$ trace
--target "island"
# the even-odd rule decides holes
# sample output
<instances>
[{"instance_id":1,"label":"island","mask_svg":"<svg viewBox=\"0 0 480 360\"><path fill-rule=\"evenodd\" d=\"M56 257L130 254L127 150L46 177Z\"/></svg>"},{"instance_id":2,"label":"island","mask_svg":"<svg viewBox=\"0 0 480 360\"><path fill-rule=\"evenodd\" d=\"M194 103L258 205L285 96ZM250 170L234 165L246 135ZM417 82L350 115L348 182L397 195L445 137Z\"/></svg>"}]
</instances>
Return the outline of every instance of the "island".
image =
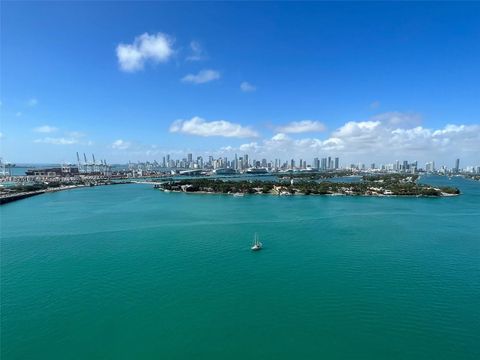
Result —
<instances>
[{"instance_id":1,"label":"island","mask_svg":"<svg viewBox=\"0 0 480 360\"><path fill-rule=\"evenodd\" d=\"M277 181L268 181L241 179L242 180L204 178L196 179L187 179L167 181L155 185L156 188L166 192L173 192L240 195L249 194L270 194L283 196L296 195L333 195L356 196L404 196L431 197L454 196L460 194L460 189L451 187L436 187L418 182L418 175L394 174L383 174L381 175L366 175L360 178L358 182L343 182L341 178L335 178L340 181L325 180L321 177L310 176L306 177L292 175L280 177Z\"/></svg>"}]
</instances>

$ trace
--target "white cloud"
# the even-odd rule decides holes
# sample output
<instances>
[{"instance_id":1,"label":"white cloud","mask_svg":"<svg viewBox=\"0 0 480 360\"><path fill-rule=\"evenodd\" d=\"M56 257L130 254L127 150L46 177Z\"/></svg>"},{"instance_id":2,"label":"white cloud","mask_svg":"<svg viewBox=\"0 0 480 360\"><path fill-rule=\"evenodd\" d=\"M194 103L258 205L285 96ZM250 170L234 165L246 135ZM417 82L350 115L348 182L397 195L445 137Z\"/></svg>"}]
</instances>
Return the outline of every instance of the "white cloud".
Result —
<instances>
[{"instance_id":1,"label":"white cloud","mask_svg":"<svg viewBox=\"0 0 480 360\"><path fill-rule=\"evenodd\" d=\"M188 61L198 61L205 60L207 57L205 52L203 48L199 42L195 41L191 41L190 45L190 49L191 53L186 59Z\"/></svg>"},{"instance_id":2,"label":"white cloud","mask_svg":"<svg viewBox=\"0 0 480 360\"><path fill-rule=\"evenodd\" d=\"M65 145L80 144L89 146L94 144L91 140L82 139L86 136L84 133L76 131L68 131L63 134L65 136L52 137L48 137L40 138L33 141L36 143L41 143L55 145ZM37 127L32 130L39 133L49 134L53 133L58 131L59 129L55 127L47 125Z\"/></svg>"},{"instance_id":3,"label":"white cloud","mask_svg":"<svg viewBox=\"0 0 480 360\"><path fill-rule=\"evenodd\" d=\"M27 106L32 107L37 106L39 102L38 99L34 98L32 98L27 101Z\"/></svg>"},{"instance_id":4,"label":"white cloud","mask_svg":"<svg viewBox=\"0 0 480 360\"><path fill-rule=\"evenodd\" d=\"M271 138L271 140L276 141L283 141L290 140L288 136L286 134L282 133L279 133L275 135Z\"/></svg>"},{"instance_id":5,"label":"white cloud","mask_svg":"<svg viewBox=\"0 0 480 360\"><path fill-rule=\"evenodd\" d=\"M40 126L33 129L33 131L40 133L52 133L57 131L59 129L55 127L47 125L42 125L44 126Z\"/></svg>"},{"instance_id":6,"label":"white cloud","mask_svg":"<svg viewBox=\"0 0 480 360\"><path fill-rule=\"evenodd\" d=\"M85 137L86 135L85 133L78 131L69 131L65 133L70 137L77 138Z\"/></svg>"},{"instance_id":7,"label":"white cloud","mask_svg":"<svg viewBox=\"0 0 480 360\"><path fill-rule=\"evenodd\" d=\"M258 133L248 127L243 126L223 120L213 121L209 122L199 117L194 117L189 120L177 120L170 125L170 132L177 133L175 132L206 137L211 136L234 137L240 138L253 137L257 137Z\"/></svg>"},{"instance_id":8,"label":"white cloud","mask_svg":"<svg viewBox=\"0 0 480 360\"><path fill-rule=\"evenodd\" d=\"M131 147L131 143L127 141L121 140L123 139L119 139L115 141L114 141L111 146L113 149L120 150L125 150L130 148Z\"/></svg>"},{"instance_id":9,"label":"white cloud","mask_svg":"<svg viewBox=\"0 0 480 360\"><path fill-rule=\"evenodd\" d=\"M246 153L249 153L258 151L259 147L258 143L256 142L253 142L249 143L240 145L239 150Z\"/></svg>"},{"instance_id":10,"label":"white cloud","mask_svg":"<svg viewBox=\"0 0 480 360\"><path fill-rule=\"evenodd\" d=\"M56 137L58 138L46 137L45 138L39 139L34 140L35 143L41 143L57 145L67 145L78 144L79 140L74 138Z\"/></svg>"},{"instance_id":11,"label":"white cloud","mask_svg":"<svg viewBox=\"0 0 480 360\"><path fill-rule=\"evenodd\" d=\"M209 69L205 69L207 70L202 70L197 74L189 74L185 76L182 78L182 82L187 82L197 84L201 84L209 82L220 78L220 73L217 71Z\"/></svg>"},{"instance_id":12,"label":"white cloud","mask_svg":"<svg viewBox=\"0 0 480 360\"><path fill-rule=\"evenodd\" d=\"M422 120L420 114L414 113L390 112L385 112L374 116L371 120L375 121L379 121L384 124L389 125L393 127L406 127L417 126L421 124Z\"/></svg>"},{"instance_id":13,"label":"white cloud","mask_svg":"<svg viewBox=\"0 0 480 360\"><path fill-rule=\"evenodd\" d=\"M316 132L321 132L325 130L324 124L318 121L306 120L301 121L295 121L283 126L278 127L276 130L283 133L295 133Z\"/></svg>"},{"instance_id":14,"label":"white cloud","mask_svg":"<svg viewBox=\"0 0 480 360\"><path fill-rule=\"evenodd\" d=\"M174 52L173 47L174 40L169 36L162 33L152 34L144 33L143 35L137 36L132 44L119 44L116 49L117 58L121 69L127 72L134 72L143 69L145 63L149 61L155 63L164 62L168 61Z\"/></svg>"},{"instance_id":15,"label":"white cloud","mask_svg":"<svg viewBox=\"0 0 480 360\"><path fill-rule=\"evenodd\" d=\"M256 87L253 85L245 81L241 83L240 86L241 91L246 92L252 92L256 91Z\"/></svg>"},{"instance_id":16,"label":"white cloud","mask_svg":"<svg viewBox=\"0 0 480 360\"><path fill-rule=\"evenodd\" d=\"M325 138L307 138L295 139L291 138L285 133L277 133L269 139L265 139L257 143L247 143L231 149L231 151L250 152L252 156L279 157L286 160L292 157L301 157L310 161L315 157L330 156L339 156L346 161L381 162L387 163L405 159L422 161L433 160L440 160L459 157L468 161L478 162L478 154L480 154L480 125L449 124L438 128L431 128L407 125L422 120L418 114L395 113L384 113L365 121L350 121L339 127L332 132Z\"/></svg>"}]
</instances>

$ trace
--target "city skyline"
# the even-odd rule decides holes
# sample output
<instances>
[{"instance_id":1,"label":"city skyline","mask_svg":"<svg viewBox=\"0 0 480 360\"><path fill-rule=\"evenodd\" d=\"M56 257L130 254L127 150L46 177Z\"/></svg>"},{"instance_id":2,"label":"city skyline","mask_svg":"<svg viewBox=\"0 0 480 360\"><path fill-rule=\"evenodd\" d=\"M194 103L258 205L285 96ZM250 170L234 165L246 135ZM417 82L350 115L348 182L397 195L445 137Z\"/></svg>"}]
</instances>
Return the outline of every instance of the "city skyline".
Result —
<instances>
[{"instance_id":1,"label":"city skyline","mask_svg":"<svg viewBox=\"0 0 480 360\"><path fill-rule=\"evenodd\" d=\"M235 153L233 157L224 156L216 157L212 155L203 156L198 154L188 153L182 157L176 157L166 153L158 159L142 161L130 161L123 163L111 163L104 159L96 159L95 154L77 153L75 162L46 163L38 164L31 163L15 164L21 167L29 167L58 165L67 167L76 166L79 172L91 172L95 168L109 168L113 166L126 166L133 168L141 168L145 170L176 169L208 170L229 169L237 171L244 171L250 169L265 169L269 171L300 170L316 170L320 171L343 170L349 170L401 172L412 172L423 171L429 173L458 173L463 172L480 174L480 164L465 164L460 158L456 158L453 164L439 163L433 159L422 164L417 160L398 160L382 163L378 163L366 160L355 163L341 161L339 156L316 157L312 159L304 158L255 158L246 153L240 154ZM13 165L0 158L0 165L5 173L5 167Z\"/></svg>"},{"instance_id":2,"label":"city skyline","mask_svg":"<svg viewBox=\"0 0 480 360\"><path fill-rule=\"evenodd\" d=\"M7 3L2 4L2 38L0 156L6 161L18 163L52 163L71 162L74 151L97 154L113 163L156 160L168 153L178 157L191 153L221 157L244 153L257 158L321 158L328 154L342 158L346 164L362 162L389 163L399 159L452 166L458 157L466 165L478 166L480 150L480 128L478 98L480 48L476 34L479 30L478 4L442 4L432 7L427 4L348 4L354 11L345 11L347 4L308 3L301 6L290 3L272 5L267 3L230 4L155 3L114 5L109 3ZM401 23L390 22L392 13L409 15ZM108 30L102 25L107 18ZM347 25L338 28L338 21Z\"/></svg>"}]
</instances>

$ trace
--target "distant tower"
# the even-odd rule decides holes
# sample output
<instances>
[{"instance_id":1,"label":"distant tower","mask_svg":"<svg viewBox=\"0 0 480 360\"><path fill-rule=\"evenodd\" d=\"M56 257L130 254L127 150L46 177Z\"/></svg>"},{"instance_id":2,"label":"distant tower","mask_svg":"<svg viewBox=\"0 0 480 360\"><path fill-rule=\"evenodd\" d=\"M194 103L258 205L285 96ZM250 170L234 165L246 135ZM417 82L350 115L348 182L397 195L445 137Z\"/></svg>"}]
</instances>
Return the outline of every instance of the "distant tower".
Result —
<instances>
[{"instance_id":1,"label":"distant tower","mask_svg":"<svg viewBox=\"0 0 480 360\"><path fill-rule=\"evenodd\" d=\"M81 169L81 164L79 154L78 152L76 153L77 157L78 170L79 172L83 171Z\"/></svg>"},{"instance_id":2,"label":"distant tower","mask_svg":"<svg viewBox=\"0 0 480 360\"><path fill-rule=\"evenodd\" d=\"M455 162L455 170L454 168L455 173L459 173L459 168L460 170L459 166L460 160L458 157Z\"/></svg>"}]
</instances>

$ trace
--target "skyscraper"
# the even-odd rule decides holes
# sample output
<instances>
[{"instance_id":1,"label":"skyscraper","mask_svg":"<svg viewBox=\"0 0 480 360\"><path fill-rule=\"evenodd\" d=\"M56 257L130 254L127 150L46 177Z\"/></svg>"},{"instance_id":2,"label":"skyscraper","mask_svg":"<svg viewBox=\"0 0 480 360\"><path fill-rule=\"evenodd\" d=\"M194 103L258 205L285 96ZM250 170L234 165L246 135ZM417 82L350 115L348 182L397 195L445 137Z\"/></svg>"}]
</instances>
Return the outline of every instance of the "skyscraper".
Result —
<instances>
[{"instance_id":1,"label":"skyscraper","mask_svg":"<svg viewBox=\"0 0 480 360\"><path fill-rule=\"evenodd\" d=\"M455 162L455 166L454 171L455 173L459 173L460 168L459 167L460 160L458 157Z\"/></svg>"},{"instance_id":2,"label":"skyscraper","mask_svg":"<svg viewBox=\"0 0 480 360\"><path fill-rule=\"evenodd\" d=\"M334 167L335 169L339 169L339 158L337 157L335 157L335 163Z\"/></svg>"},{"instance_id":3,"label":"skyscraper","mask_svg":"<svg viewBox=\"0 0 480 360\"><path fill-rule=\"evenodd\" d=\"M327 158L322 158L321 163L321 168L322 170L326 170L327 168Z\"/></svg>"}]
</instances>

